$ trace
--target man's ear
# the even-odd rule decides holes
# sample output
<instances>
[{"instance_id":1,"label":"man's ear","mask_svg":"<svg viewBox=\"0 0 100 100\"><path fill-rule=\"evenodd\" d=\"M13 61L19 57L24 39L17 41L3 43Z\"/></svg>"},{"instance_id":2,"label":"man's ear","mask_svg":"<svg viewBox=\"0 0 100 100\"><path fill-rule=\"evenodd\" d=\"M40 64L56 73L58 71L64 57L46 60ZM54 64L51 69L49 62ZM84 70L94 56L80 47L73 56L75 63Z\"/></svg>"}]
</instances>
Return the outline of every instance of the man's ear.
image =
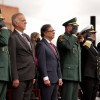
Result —
<instances>
[{"instance_id":1,"label":"man's ear","mask_svg":"<svg viewBox=\"0 0 100 100\"><path fill-rule=\"evenodd\" d=\"M48 33L46 32L43 34L46 35Z\"/></svg>"},{"instance_id":2,"label":"man's ear","mask_svg":"<svg viewBox=\"0 0 100 100\"><path fill-rule=\"evenodd\" d=\"M14 22L15 26L18 26L18 22L14 21L16 22Z\"/></svg>"}]
</instances>

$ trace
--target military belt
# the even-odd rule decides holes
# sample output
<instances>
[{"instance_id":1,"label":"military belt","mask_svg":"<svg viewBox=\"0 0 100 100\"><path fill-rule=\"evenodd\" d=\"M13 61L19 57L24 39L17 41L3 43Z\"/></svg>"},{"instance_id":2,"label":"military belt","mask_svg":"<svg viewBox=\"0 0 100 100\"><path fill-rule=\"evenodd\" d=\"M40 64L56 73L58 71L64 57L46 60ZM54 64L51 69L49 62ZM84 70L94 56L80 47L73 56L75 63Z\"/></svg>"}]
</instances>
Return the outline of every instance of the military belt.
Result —
<instances>
[{"instance_id":1,"label":"military belt","mask_svg":"<svg viewBox=\"0 0 100 100\"><path fill-rule=\"evenodd\" d=\"M4 52L8 52L8 47L6 46L2 46L4 47L0 47L0 51Z\"/></svg>"}]
</instances>

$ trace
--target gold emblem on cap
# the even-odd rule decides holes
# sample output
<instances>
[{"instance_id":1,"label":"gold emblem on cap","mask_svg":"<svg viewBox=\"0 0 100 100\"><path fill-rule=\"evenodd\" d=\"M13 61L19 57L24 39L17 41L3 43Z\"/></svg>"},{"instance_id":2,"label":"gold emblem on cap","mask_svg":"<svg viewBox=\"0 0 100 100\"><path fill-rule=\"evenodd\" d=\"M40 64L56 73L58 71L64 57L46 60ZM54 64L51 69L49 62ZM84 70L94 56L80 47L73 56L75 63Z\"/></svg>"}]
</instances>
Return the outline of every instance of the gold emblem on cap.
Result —
<instances>
[{"instance_id":1,"label":"gold emblem on cap","mask_svg":"<svg viewBox=\"0 0 100 100\"><path fill-rule=\"evenodd\" d=\"M77 18L75 16L75 21L77 21Z\"/></svg>"},{"instance_id":2,"label":"gold emblem on cap","mask_svg":"<svg viewBox=\"0 0 100 100\"><path fill-rule=\"evenodd\" d=\"M95 27L91 26L91 29L94 30L94 28Z\"/></svg>"}]
</instances>

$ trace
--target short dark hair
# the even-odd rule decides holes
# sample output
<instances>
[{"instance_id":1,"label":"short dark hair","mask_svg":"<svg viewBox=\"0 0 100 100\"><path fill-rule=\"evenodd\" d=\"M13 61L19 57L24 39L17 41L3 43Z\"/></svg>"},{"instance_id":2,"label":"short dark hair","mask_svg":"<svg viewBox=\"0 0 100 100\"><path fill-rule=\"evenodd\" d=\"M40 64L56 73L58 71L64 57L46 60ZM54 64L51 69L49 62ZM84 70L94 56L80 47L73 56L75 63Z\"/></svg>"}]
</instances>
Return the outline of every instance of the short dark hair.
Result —
<instances>
[{"instance_id":1,"label":"short dark hair","mask_svg":"<svg viewBox=\"0 0 100 100\"><path fill-rule=\"evenodd\" d=\"M44 37L44 33L48 31L48 27L49 28L52 26L50 24L46 24L42 26L41 29L41 37Z\"/></svg>"}]
</instances>

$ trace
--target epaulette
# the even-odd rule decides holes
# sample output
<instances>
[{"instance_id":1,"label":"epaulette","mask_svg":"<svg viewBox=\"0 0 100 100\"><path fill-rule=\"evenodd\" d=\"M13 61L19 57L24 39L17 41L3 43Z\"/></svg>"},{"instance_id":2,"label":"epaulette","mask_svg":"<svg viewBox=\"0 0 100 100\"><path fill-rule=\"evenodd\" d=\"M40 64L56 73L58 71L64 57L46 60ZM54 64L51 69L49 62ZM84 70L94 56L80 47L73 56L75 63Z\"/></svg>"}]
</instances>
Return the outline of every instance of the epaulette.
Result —
<instances>
[{"instance_id":1,"label":"epaulette","mask_svg":"<svg viewBox=\"0 0 100 100\"><path fill-rule=\"evenodd\" d=\"M63 41L63 36L66 34L63 34L59 36L59 40L62 41Z\"/></svg>"},{"instance_id":2,"label":"epaulette","mask_svg":"<svg viewBox=\"0 0 100 100\"><path fill-rule=\"evenodd\" d=\"M90 48L90 47L92 43L92 42L88 40L82 45L85 46L86 46Z\"/></svg>"},{"instance_id":3,"label":"epaulette","mask_svg":"<svg viewBox=\"0 0 100 100\"><path fill-rule=\"evenodd\" d=\"M7 27L3 27L0 29L9 29Z\"/></svg>"}]
</instances>

